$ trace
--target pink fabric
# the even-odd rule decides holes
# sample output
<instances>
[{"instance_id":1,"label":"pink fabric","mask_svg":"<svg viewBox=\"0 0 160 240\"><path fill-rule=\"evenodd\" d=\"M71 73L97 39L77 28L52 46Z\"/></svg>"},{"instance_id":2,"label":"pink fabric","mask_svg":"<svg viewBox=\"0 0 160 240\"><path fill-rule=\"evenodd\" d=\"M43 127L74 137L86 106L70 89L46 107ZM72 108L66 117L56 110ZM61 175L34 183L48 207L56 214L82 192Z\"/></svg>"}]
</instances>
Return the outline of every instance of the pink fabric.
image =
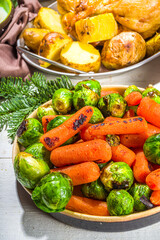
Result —
<instances>
[{"instance_id":1,"label":"pink fabric","mask_svg":"<svg viewBox=\"0 0 160 240\"><path fill-rule=\"evenodd\" d=\"M15 10L14 15L11 22L6 30L0 38L0 77L15 76L19 76L23 78L29 73L29 69L26 63L21 57L19 53L17 53L16 48L16 42L19 35L22 31L26 25L28 21L32 20L36 15L41 6L38 0L21 0L19 1L19 5Z\"/></svg>"}]
</instances>

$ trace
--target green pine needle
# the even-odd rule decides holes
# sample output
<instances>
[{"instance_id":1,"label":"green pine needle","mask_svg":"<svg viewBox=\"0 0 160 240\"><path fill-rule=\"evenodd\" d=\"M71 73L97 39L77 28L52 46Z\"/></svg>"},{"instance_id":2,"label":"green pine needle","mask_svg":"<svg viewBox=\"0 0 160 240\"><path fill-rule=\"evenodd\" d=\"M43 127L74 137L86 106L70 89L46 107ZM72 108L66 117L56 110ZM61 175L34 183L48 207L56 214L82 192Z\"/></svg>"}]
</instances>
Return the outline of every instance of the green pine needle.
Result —
<instances>
[{"instance_id":1,"label":"green pine needle","mask_svg":"<svg viewBox=\"0 0 160 240\"><path fill-rule=\"evenodd\" d=\"M23 120L40 105L52 99L52 96L55 91L60 88L66 88L72 90L74 88L69 78L65 76L63 76L54 80L48 81L44 75L40 73L35 73L30 77L31 78L24 83L21 78L15 78L11 77L5 78L1 78L0 87L0 96L1 100L0 109L0 132L4 127L8 132L8 137L13 141L16 135L18 129Z\"/></svg>"}]
</instances>

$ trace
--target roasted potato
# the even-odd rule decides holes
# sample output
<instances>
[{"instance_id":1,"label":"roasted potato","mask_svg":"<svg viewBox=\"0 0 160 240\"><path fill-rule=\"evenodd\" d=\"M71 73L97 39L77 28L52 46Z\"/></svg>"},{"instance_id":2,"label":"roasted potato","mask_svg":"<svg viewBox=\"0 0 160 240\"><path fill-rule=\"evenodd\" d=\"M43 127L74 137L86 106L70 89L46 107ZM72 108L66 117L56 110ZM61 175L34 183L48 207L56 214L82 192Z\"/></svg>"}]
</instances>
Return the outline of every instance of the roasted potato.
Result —
<instances>
[{"instance_id":1,"label":"roasted potato","mask_svg":"<svg viewBox=\"0 0 160 240\"><path fill-rule=\"evenodd\" d=\"M89 72L89 71L98 72L101 63L101 59L99 51L92 46L93 45L83 43L76 41L69 44L61 50L60 59L62 63L68 66L84 71Z\"/></svg>"},{"instance_id":2,"label":"roasted potato","mask_svg":"<svg viewBox=\"0 0 160 240\"><path fill-rule=\"evenodd\" d=\"M122 32L116 36L111 39L110 41L106 41L102 50L101 56L103 65L108 69L117 69L129 66L136 63L140 61L145 57L146 51L146 45L144 40L141 35L135 32Z\"/></svg>"},{"instance_id":3,"label":"roasted potato","mask_svg":"<svg viewBox=\"0 0 160 240\"><path fill-rule=\"evenodd\" d=\"M110 39L116 35L118 30L117 22L116 22L112 13L104 13L106 14L101 14L96 16L80 20L75 23L75 27L78 38L78 40L85 43L89 43L101 41Z\"/></svg>"},{"instance_id":4,"label":"roasted potato","mask_svg":"<svg viewBox=\"0 0 160 240\"><path fill-rule=\"evenodd\" d=\"M60 53L63 47L69 43L73 41L70 37L64 34L56 33L57 32L53 32L48 34L47 34L43 39L40 44L38 52L39 55L51 60L58 61L60 58ZM50 66L50 64L42 61L40 61L41 66L46 67Z\"/></svg>"},{"instance_id":5,"label":"roasted potato","mask_svg":"<svg viewBox=\"0 0 160 240\"><path fill-rule=\"evenodd\" d=\"M32 28L27 28L29 29L25 29L22 35L22 36L27 47L31 49L32 50L37 53L38 51L38 50L40 43L45 35L50 32L48 29L44 29Z\"/></svg>"},{"instance_id":6,"label":"roasted potato","mask_svg":"<svg viewBox=\"0 0 160 240\"><path fill-rule=\"evenodd\" d=\"M156 33L156 35L152 38L146 42L147 57L148 56L149 57L158 52L159 50L160 52L160 33Z\"/></svg>"},{"instance_id":7,"label":"roasted potato","mask_svg":"<svg viewBox=\"0 0 160 240\"><path fill-rule=\"evenodd\" d=\"M65 34L65 30L63 28L61 20L61 16L55 11L53 9L42 7L39 11L37 16L34 21L34 23L35 27L40 28L48 29L53 32L57 32L60 33Z\"/></svg>"}]
</instances>

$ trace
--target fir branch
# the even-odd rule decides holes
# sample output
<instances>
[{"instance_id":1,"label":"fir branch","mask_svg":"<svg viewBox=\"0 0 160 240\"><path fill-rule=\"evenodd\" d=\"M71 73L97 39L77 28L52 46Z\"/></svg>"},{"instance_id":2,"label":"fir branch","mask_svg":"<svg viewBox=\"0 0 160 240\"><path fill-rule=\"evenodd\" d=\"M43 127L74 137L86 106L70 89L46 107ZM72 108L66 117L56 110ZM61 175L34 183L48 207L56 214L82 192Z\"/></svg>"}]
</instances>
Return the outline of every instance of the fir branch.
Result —
<instances>
[{"instance_id":1,"label":"fir branch","mask_svg":"<svg viewBox=\"0 0 160 240\"><path fill-rule=\"evenodd\" d=\"M11 77L5 78L1 78L0 87L0 96L2 99L0 106L0 132L4 128L6 128L8 132L8 135L11 139L13 141L17 131L22 121L32 112L42 104L51 99L53 94L57 89L62 88L66 88L72 90L74 88L69 78L65 76L63 76L54 80L48 81L44 75L40 73L34 73L30 78L30 79L23 82L21 78L15 78Z\"/></svg>"}]
</instances>

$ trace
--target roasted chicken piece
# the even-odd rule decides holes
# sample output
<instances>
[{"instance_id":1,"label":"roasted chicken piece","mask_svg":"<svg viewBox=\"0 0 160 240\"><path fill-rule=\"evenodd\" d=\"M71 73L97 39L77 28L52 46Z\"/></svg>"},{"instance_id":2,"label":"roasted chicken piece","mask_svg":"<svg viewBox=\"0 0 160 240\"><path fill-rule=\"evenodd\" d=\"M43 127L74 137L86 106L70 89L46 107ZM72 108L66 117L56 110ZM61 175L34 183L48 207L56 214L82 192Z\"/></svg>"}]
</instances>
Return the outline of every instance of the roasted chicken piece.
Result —
<instances>
[{"instance_id":1,"label":"roasted chicken piece","mask_svg":"<svg viewBox=\"0 0 160 240\"><path fill-rule=\"evenodd\" d=\"M132 30L142 34L146 38L152 36L157 30L160 26L160 0L75 0L77 1L71 0L58 0L58 3L65 11L69 11L63 17L62 21L64 26L67 31L71 33L74 28L75 22L86 17L104 13L113 13L117 21L124 26Z\"/></svg>"}]
</instances>

